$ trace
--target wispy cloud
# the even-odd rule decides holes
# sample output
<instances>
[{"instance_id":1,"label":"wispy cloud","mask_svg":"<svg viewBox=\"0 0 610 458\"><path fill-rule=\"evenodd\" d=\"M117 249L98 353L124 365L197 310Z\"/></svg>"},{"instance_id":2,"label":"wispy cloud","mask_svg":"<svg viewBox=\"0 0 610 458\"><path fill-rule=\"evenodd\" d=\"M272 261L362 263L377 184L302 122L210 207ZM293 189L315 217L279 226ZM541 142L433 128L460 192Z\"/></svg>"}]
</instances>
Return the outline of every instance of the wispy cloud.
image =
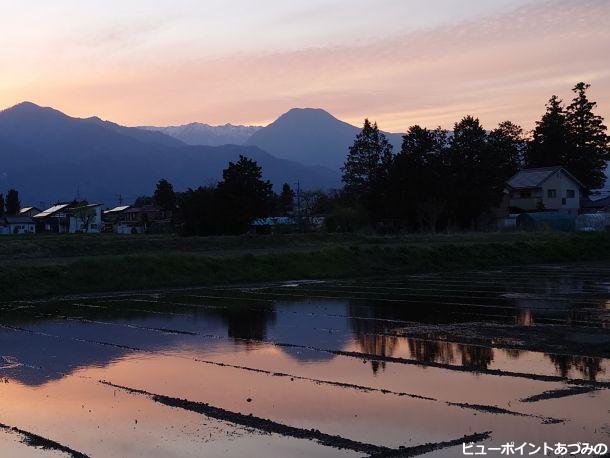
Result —
<instances>
[{"instance_id":1,"label":"wispy cloud","mask_svg":"<svg viewBox=\"0 0 610 458\"><path fill-rule=\"evenodd\" d=\"M184 37L169 44L157 36L181 25L182 17L165 21L144 20L127 28L123 23L88 36L117 54L106 58L98 53L68 71L54 68L37 81L38 92L31 83L12 86L12 97L29 98L32 93L46 102L76 115L100 114L105 117L130 124L177 123L191 121L257 123L269 121L293 106L322 106L347 121L358 122L365 116L377 119L385 129L402 130L416 122L431 126L440 124L448 127L466 113L477 114L489 126L505 119L511 119L529 128L540 115L549 96L555 93L569 98L569 88L580 79L593 83L592 94L599 103L601 113L610 117L610 46L610 2L603 0L562 0L527 3L515 8L464 20L411 29L405 33L339 45L323 45L295 48L282 46L254 50L245 45L242 52L207 52L205 42L189 42ZM296 11L294 21L315 22L321 6L315 3L310 9ZM122 45L133 51L124 55L117 51ZM307 18L298 18L298 11L305 11Z\"/></svg>"}]
</instances>

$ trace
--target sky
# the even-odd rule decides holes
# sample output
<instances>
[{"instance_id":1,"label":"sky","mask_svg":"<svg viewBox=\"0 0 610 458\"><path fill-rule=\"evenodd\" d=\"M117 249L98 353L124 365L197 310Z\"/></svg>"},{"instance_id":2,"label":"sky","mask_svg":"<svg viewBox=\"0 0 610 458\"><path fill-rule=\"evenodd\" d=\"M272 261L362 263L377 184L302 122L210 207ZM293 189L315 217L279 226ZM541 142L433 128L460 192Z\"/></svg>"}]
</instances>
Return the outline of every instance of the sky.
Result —
<instances>
[{"instance_id":1,"label":"sky","mask_svg":"<svg viewBox=\"0 0 610 458\"><path fill-rule=\"evenodd\" d=\"M267 124L292 107L322 107L337 117L360 126L365 117L376 120L384 130L400 132L415 124L448 127L468 113L479 117L487 129L508 118L529 130L544 111L544 104L553 93L569 101L573 85L581 80L591 83L590 97L598 103L598 113L610 119L610 0L156 0L0 0L0 108L8 107L25 100L55 108L75 117L96 116L126 125L174 125L197 121L212 124Z\"/></svg>"}]
</instances>

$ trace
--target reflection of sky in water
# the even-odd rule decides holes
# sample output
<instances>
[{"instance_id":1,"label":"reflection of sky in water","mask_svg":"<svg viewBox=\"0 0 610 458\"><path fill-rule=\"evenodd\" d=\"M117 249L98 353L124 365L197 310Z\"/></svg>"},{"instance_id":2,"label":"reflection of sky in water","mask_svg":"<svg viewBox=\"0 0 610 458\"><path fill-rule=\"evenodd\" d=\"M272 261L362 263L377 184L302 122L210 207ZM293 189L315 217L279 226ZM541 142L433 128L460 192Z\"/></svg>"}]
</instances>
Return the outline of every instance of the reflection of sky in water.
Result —
<instances>
[{"instance_id":1,"label":"reflection of sky in water","mask_svg":"<svg viewBox=\"0 0 610 458\"><path fill-rule=\"evenodd\" d=\"M172 308L174 314L145 313L143 303L137 303L139 312L128 312L129 318L122 317L120 308L116 307L106 316L98 317L99 308L79 308L74 319L28 319L23 326L35 333L27 333L8 329L0 330L0 340L4 353L26 366L3 369L26 384L37 385L84 366L102 366L131 352L130 347L152 351L172 351L185 348L199 355L215 355L268 345L263 341L292 344L296 347L277 347L283 352L298 361L309 364L330 360L338 356L317 349L352 351L373 355L414 359L418 361L467 366L477 369L495 368L589 379L608 379L608 361L600 358L547 354L516 349L501 349L484 346L458 344L441 340L400 337L387 334L401 330L404 323L420 319L427 322L437 315L428 310L398 310L393 306L344 299L314 300L281 300L263 306L249 305L188 309ZM545 305L543 311L538 300L528 310L526 298L515 299L514 314L518 323L530 324L540 317L570 315L569 306L563 302L558 310ZM387 365L382 361L370 361L371 369L376 373ZM195 334L174 334L161 331L173 329ZM119 346L100 345L99 342L112 342ZM55 309L51 305L48 314Z\"/></svg>"},{"instance_id":2,"label":"reflection of sky in water","mask_svg":"<svg viewBox=\"0 0 610 458\"><path fill-rule=\"evenodd\" d=\"M542 440L599 439L607 415L608 389L529 405L518 399L566 387L563 383L484 374L488 369L604 381L610 379L608 359L462 344L435 338L396 336L418 322L431 328L482 321L505 325L584 321L598 328L604 321L609 298L599 282L563 279L542 281L520 277L506 284L481 281L475 287L456 274L451 279L451 292L435 291L437 277L429 276L426 283L372 283L368 290L347 282L271 288L254 292L227 290L159 295L157 304L146 298L84 301L97 307L75 307L68 304L38 304L33 308L2 312L2 324L21 329L0 328L0 373L9 382L0 385L1 421L21 425L70 443L79 450L102 451L92 444L98 427L117 437L112 452L129 456L136 442L147 440L145 432L136 429L133 440L128 439L136 424L158 435L151 443L162 451L184 446L178 456L195 454L203 442L212 457L224 450L247 452L252 443L254 457L286 448L288 456L298 449L305 455L328 456L327 450L277 437L270 442L228 425L209 420L202 425L197 415L160 406L145 399L114 392L97 384L100 379L171 396L185 398L325 432L391 446L451 439L475 431L494 429L496 438ZM541 426L540 418L496 415L448 406L447 402L493 405L537 416L572 419L566 424ZM371 355L417 361L414 365L372 359ZM324 380L373 388L370 392L328 384ZM428 400L383 393L380 389L432 398ZM53 423L53 411L69 426L59 430ZM469 368L465 372L436 367L432 363ZM320 350L353 352L363 355L362 359ZM44 408L39 418L31 414L38 404ZM83 434L75 441L73 432L82 428ZM3 446L0 436L0 453L11 449ZM160 437L173 438L166 444Z\"/></svg>"}]
</instances>

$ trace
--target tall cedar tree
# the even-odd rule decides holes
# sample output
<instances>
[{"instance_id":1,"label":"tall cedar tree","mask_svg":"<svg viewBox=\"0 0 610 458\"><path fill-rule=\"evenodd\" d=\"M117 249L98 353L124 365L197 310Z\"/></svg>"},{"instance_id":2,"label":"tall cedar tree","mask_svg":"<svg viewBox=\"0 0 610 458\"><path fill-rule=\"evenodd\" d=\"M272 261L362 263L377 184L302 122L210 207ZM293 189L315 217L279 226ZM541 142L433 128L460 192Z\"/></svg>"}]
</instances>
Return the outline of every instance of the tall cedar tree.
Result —
<instances>
[{"instance_id":1,"label":"tall cedar tree","mask_svg":"<svg viewBox=\"0 0 610 458\"><path fill-rule=\"evenodd\" d=\"M237 234L245 232L253 219L268 216L271 210L273 197L272 184L262 179L262 169L255 161L241 155L236 163L231 163L223 172L223 180L217 184L217 192L222 211L219 216L222 227L222 232Z\"/></svg>"},{"instance_id":2,"label":"tall cedar tree","mask_svg":"<svg viewBox=\"0 0 610 458\"><path fill-rule=\"evenodd\" d=\"M357 136L353 144L349 149L348 156L343 168L343 179L346 194L354 201L362 204L367 211L369 218L373 220L381 216L379 211L381 207L380 202L384 202L384 188L386 187L393 158L392 146L382 132L380 132L376 123L371 124L369 120L365 119L363 129Z\"/></svg>"},{"instance_id":3,"label":"tall cedar tree","mask_svg":"<svg viewBox=\"0 0 610 458\"><path fill-rule=\"evenodd\" d=\"M8 191L5 204L6 210L6 214L11 215L17 215L21 209L21 205L18 193L14 188Z\"/></svg>"},{"instance_id":4,"label":"tall cedar tree","mask_svg":"<svg viewBox=\"0 0 610 458\"><path fill-rule=\"evenodd\" d=\"M610 159L609 138L606 132L607 128L603 123L603 118L593 113L596 103L588 100L586 92L590 85L580 81L572 90L576 95L566 110L566 121L570 132L572 143L567 155L563 164L572 174L582 182L585 188L585 194L590 194L592 190L603 188L606 178L604 173L606 162Z\"/></svg>"},{"instance_id":5,"label":"tall cedar tree","mask_svg":"<svg viewBox=\"0 0 610 458\"><path fill-rule=\"evenodd\" d=\"M494 159L499 166L498 173L505 180L507 180L519 171L523 166L524 158L527 145L524 135L523 129L519 126L509 121L504 121L496 128L489 133L487 140L490 147L491 153L495 155Z\"/></svg>"},{"instance_id":6,"label":"tall cedar tree","mask_svg":"<svg viewBox=\"0 0 610 458\"><path fill-rule=\"evenodd\" d=\"M430 130L416 125L409 128L408 132L404 135L401 151L394 159L391 171L389 201L392 208L388 213L405 221L410 228L421 231L436 231L439 219L446 207L445 187L443 184L446 171L444 160L447 144L447 133L439 128L435 130Z\"/></svg>"},{"instance_id":7,"label":"tall cedar tree","mask_svg":"<svg viewBox=\"0 0 610 458\"><path fill-rule=\"evenodd\" d=\"M165 179L161 179L157 184L154 192L153 199L154 204L166 210L174 210L176 205L176 196L172 184Z\"/></svg>"},{"instance_id":8,"label":"tall cedar tree","mask_svg":"<svg viewBox=\"0 0 610 458\"><path fill-rule=\"evenodd\" d=\"M554 166L565 164L565 158L571 144L570 131L565 111L563 107L562 102L555 94L550 99L546 106L546 111L541 120L536 122L536 126L533 132L533 136L528 146L526 157L526 166L530 168Z\"/></svg>"},{"instance_id":9,"label":"tall cedar tree","mask_svg":"<svg viewBox=\"0 0 610 458\"><path fill-rule=\"evenodd\" d=\"M292 189L288 183L284 183L282 187L282 191L278 198L278 206L277 210L280 215L287 215L292 211L294 207L294 203L295 193Z\"/></svg>"},{"instance_id":10,"label":"tall cedar tree","mask_svg":"<svg viewBox=\"0 0 610 458\"><path fill-rule=\"evenodd\" d=\"M499 201L499 196L493 192L497 188L498 176L497 165L487 143L487 135L477 118L467 116L455 124L448 157L448 166L450 170L450 175L447 182L450 190L448 201L451 218L455 224L464 229L477 229L478 217Z\"/></svg>"},{"instance_id":11,"label":"tall cedar tree","mask_svg":"<svg viewBox=\"0 0 610 458\"><path fill-rule=\"evenodd\" d=\"M5 205L4 196L1 192L0 194L0 217L3 217L4 215L5 209Z\"/></svg>"}]
</instances>

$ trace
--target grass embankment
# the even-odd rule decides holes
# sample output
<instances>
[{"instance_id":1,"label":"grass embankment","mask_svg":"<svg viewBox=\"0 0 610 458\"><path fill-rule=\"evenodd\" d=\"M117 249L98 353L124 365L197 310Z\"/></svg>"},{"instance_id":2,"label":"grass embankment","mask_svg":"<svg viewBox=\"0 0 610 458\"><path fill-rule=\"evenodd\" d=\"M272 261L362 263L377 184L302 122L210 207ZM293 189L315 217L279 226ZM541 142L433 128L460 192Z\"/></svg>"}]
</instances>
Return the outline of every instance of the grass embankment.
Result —
<instances>
[{"instance_id":1,"label":"grass embankment","mask_svg":"<svg viewBox=\"0 0 610 458\"><path fill-rule=\"evenodd\" d=\"M24 240L24 245L17 249L20 241L11 238L13 256L29 256L23 249L29 243L38 244L47 255L57 255L57 243L76 243L68 250L71 258L62 258L62 262L0 263L0 299L10 300L79 293L243 282L255 282L294 279L381 276L419 272L482 268L494 266L593 261L610 261L610 233L593 234L510 234L396 238L305 236L296 236L247 238L241 237L180 239L175 237L146 238L140 236L66 238L62 240L45 238ZM258 248L276 249L272 252L247 253ZM226 255L205 255L210 250L222 250ZM0 250L0 256L7 255L5 244ZM178 244L179 248L166 246Z\"/></svg>"}]
</instances>

